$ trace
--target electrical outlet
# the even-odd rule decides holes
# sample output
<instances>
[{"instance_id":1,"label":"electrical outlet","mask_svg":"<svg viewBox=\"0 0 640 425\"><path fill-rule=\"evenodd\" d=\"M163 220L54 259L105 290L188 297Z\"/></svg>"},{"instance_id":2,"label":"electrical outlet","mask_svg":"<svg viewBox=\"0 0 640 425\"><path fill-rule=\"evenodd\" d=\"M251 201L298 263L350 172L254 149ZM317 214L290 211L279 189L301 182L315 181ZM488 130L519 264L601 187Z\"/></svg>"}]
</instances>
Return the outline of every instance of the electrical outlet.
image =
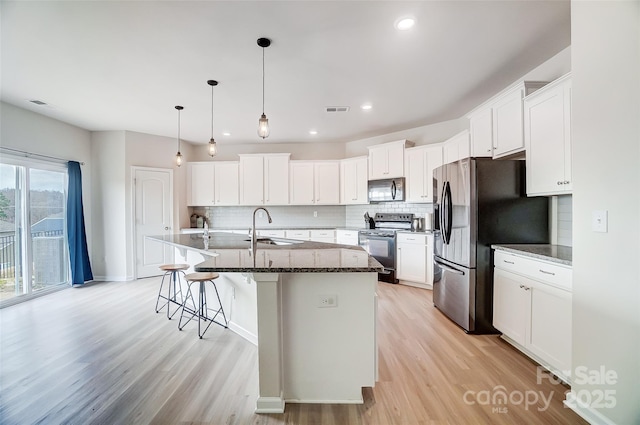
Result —
<instances>
[{"instance_id":1,"label":"electrical outlet","mask_svg":"<svg viewBox=\"0 0 640 425\"><path fill-rule=\"evenodd\" d=\"M318 295L317 303L317 307L320 308L330 308L337 307L337 295L335 294L320 294L322 295Z\"/></svg>"},{"instance_id":2,"label":"electrical outlet","mask_svg":"<svg viewBox=\"0 0 640 425\"><path fill-rule=\"evenodd\" d=\"M314 211L313 214L314 217L317 217L317 211Z\"/></svg>"}]
</instances>

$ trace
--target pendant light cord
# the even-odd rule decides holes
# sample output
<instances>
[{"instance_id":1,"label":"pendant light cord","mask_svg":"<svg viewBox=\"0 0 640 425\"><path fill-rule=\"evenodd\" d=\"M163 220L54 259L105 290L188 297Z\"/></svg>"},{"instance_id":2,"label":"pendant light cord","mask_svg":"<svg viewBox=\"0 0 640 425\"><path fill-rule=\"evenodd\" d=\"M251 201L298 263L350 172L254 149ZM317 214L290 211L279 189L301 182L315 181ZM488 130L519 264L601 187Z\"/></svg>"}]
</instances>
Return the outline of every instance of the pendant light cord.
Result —
<instances>
[{"instance_id":1,"label":"pendant light cord","mask_svg":"<svg viewBox=\"0 0 640 425\"><path fill-rule=\"evenodd\" d=\"M212 94L211 109L212 113L211 126L211 139L213 139L214 131L214 95L213 88L214 90L214 85L212 84L211 86L212 90Z\"/></svg>"},{"instance_id":2,"label":"pendant light cord","mask_svg":"<svg viewBox=\"0 0 640 425\"><path fill-rule=\"evenodd\" d=\"M178 154L180 151L180 115L181 111L182 110L178 109Z\"/></svg>"},{"instance_id":3,"label":"pendant light cord","mask_svg":"<svg viewBox=\"0 0 640 425\"><path fill-rule=\"evenodd\" d=\"M263 97L262 102L262 113L264 116L264 111L265 87L265 59L264 61L265 53L265 49L266 48L262 47L263 51L263 72L262 84L263 82L262 93Z\"/></svg>"}]
</instances>

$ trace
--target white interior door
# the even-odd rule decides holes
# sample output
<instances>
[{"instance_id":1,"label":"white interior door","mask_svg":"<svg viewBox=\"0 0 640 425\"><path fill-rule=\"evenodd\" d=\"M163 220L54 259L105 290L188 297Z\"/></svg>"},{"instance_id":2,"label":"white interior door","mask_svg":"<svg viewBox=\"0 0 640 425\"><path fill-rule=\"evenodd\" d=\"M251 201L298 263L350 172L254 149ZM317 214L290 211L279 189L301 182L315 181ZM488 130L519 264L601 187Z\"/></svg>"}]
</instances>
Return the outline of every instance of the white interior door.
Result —
<instances>
[{"instance_id":1,"label":"white interior door","mask_svg":"<svg viewBox=\"0 0 640 425\"><path fill-rule=\"evenodd\" d=\"M155 235L168 235L172 233L172 225L173 221L172 212L172 170L136 168L134 172L135 202L136 273L137 278L160 275L159 265L173 263L173 251L168 245L146 239L146 236Z\"/></svg>"}]
</instances>

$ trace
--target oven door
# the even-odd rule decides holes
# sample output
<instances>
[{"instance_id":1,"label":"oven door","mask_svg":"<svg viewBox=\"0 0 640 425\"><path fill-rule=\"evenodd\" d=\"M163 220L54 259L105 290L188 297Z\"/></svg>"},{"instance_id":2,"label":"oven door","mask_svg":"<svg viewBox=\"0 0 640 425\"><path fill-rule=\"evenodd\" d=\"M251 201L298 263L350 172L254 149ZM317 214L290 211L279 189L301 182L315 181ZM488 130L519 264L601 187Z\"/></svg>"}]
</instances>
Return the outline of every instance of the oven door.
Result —
<instances>
[{"instance_id":1,"label":"oven door","mask_svg":"<svg viewBox=\"0 0 640 425\"><path fill-rule=\"evenodd\" d=\"M383 265L386 270L395 270L395 236L387 236L377 235L370 232L362 231L359 234L359 245L363 247L367 252Z\"/></svg>"}]
</instances>

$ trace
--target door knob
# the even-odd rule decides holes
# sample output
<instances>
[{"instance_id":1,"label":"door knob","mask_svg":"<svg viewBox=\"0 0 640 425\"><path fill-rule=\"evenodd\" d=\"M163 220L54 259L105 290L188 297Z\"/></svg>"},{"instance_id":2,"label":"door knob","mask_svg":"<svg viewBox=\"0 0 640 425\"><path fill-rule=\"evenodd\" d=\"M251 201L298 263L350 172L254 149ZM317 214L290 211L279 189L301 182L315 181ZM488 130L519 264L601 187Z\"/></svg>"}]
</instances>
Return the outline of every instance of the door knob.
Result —
<instances>
[{"instance_id":1,"label":"door knob","mask_svg":"<svg viewBox=\"0 0 640 425\"><path fill-rule=\"evenodd\" d=\"M168 230L169 230L169 227L166 227L163 229Z\"/></svg>"}]
</instances>

